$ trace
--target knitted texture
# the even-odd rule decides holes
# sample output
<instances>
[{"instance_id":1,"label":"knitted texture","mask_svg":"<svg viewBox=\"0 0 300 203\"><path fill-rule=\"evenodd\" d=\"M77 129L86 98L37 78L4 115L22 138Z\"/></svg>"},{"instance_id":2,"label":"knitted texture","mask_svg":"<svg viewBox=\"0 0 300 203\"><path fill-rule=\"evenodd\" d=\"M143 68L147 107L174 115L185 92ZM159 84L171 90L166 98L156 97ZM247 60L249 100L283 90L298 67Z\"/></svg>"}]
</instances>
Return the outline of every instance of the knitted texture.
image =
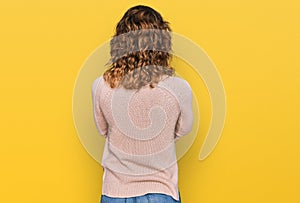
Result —
<instances>
[{"instance_id":1,"label":"knitted texture","mask_svg":"<svg viewBox=\"0 0 300 203\"><path fill-rule=\"evenodd\" d=\"M190 86L187 81L181 78L170 76L160 81L156 87L152 89L147 85L138 90L125 89L124 87L112 88L105 82L102 76L93 81L92 91L94 120L99 133L106 138L101 164L104 170L102 188L102 194L112 197L130 197L143 195L147 193L161 193L171 195L174 199L179 200L178 185L178 168L176 156L175 142L181 137L187 134L191 131L193 123L192 100L192 91Z\"/></svg>"}]
</instances>

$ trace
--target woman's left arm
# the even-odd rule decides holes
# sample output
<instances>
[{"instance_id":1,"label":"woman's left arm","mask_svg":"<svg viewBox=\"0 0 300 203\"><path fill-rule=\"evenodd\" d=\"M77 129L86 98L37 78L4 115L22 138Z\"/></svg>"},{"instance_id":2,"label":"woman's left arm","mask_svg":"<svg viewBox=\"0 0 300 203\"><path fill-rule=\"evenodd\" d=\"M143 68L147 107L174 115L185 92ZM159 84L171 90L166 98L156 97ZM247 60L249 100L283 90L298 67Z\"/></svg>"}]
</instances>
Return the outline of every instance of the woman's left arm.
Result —
<instances>
[{"instance_id":1,"label":"woman's left arm","mask_svg":"<svg viewBox=\"0 0 300 203\"><path fill-rule=\"evenodd\" d=\"M105 118L102 110L100 105L101 89L101 80L103 80L102 76L101 76L94 81L92 87L92 96L93 110L94 120L99 133L105 137L105 138L107 137L108 125L108 124Z\"/></svg>"}]
</instances>

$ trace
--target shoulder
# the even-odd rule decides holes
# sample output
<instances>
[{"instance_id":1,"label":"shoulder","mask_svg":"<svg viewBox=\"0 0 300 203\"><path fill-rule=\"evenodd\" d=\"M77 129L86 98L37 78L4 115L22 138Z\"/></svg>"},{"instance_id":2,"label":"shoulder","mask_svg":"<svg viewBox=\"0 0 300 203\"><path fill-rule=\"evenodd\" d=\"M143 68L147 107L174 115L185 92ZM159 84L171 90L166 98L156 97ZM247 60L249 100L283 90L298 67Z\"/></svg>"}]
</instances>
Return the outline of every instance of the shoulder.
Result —
<instances>
[{"instance_id":1,"label":"shoulder","mask_svg":"<svg viewBox=\"0 0 300 203\"><path fill-rule=\"evenodd\" d=\"M158 86L162 87L171 92L177 96L189 94L193 93L190 85L187 80L184 79L177 76L171 76L159 82Z\"/></svg>"},{"instance_id":2,"label":"shoulder","mask_svg":"<svg viewBox=\"0 0 300 203\"><path fill-rule=\"evenodd\" d=\"M103 83L103 79L104 81L103 76L100 76L94 80L92 84L92 91L95 92L95 90L100 86L98 85L103 85L100 83Z\"/></svg>"}]
</instances>

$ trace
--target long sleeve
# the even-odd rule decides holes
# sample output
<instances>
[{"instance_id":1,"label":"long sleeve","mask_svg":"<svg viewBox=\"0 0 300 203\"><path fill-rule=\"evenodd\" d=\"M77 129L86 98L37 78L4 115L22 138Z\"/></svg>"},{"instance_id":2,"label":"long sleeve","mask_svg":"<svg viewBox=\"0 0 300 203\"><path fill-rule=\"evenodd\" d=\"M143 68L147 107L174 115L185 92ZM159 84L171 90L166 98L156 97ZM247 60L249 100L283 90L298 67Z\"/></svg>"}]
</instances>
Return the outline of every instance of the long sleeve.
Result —
<instances>
[{"instance_id":1,"label":"long sleeve","mask_svg":"<svg viewBox=\"0 0 300 203\"><path fill-rule=\"evenodd\" d=\"M106 138L107 137L108 125L106 120L103 114L103 112L100 105L101 89L102 81L103 79L101 75L100 77L96 79L93 83L92 88L92 95L93 111L94 119L98 132Z\"/></svg>"},{"instance_id":2,"label":"long sleeve","mask_svg":"<svg viewBox=\"0 0 300 203\"><path fill-rule=\"evenodd\" d=\"M180 105L181 110L176 124L175 133L175 141L176 141L181 137L189 133L192 129L194 119L193 115L192 102L192 91L190 86L186 81L186 86L185 84L183 95L181 96Z\"/></svg>"}]
</instances>

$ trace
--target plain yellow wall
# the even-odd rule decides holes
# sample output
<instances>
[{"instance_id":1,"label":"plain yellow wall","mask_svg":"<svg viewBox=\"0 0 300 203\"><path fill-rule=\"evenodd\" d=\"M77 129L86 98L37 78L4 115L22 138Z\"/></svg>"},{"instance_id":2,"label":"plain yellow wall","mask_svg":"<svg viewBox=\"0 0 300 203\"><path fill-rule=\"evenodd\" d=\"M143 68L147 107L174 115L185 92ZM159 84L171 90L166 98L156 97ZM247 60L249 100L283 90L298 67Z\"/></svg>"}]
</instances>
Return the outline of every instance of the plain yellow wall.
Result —
<instances>
[{"instance_id":1,"label":"plain yellow wall","mask_svg":"<svg viewBox=\"0 0 300 203\"><path fill-rule=\"evenodd\" d=\"M0 10L1 28L0 34L1 66L0 79L0 133L1 137L0 148L1 167L0 172L0 202L57 203L86 203L99 202L101 191L102 168L84 149L77 136L72 115L72 97L75 80L83 62L94 49L113 35L115 25L129 7L139 4L149 5L160 12L166 20L170 22L174 32L179 33L191 39L202 47L214 62L221 76L226 91L227 111L225 126L220 140L212 154L202 162L198 160L199 150L205 137L199 136L189 151L179 162L179 185L183 203L265 203L300 202L299 190L300 186L300 137L299 117L300 111L300 62L299 58L300 36L300 2L295 0L277 1L264 0L240 1L235 0L221 1L186 0L162 1L155 0L141 1L48 1L19 1L1 2ZM210 115L208 94L203 92L201 109L203 121L199 126L204 133L207 129ZM178 71L183 73L183 62L177 61ZM203 81L192 81L200 85Z\"/></svg>"}]
</instances>

